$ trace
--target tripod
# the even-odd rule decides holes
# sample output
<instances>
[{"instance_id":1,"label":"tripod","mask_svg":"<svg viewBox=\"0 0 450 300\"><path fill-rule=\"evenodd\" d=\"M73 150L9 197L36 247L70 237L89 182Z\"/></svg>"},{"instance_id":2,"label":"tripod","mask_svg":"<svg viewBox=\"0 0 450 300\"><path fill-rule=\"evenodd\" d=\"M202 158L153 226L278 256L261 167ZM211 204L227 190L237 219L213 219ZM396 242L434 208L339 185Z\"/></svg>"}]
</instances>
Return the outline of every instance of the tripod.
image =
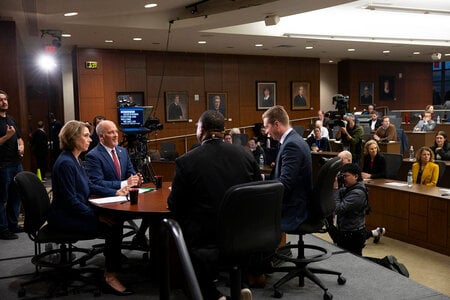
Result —
<instances>
[{"instance_id":1,"label":"tripod","mask_svg":"<svg viewBox=\"0 0 450 300\"><path fill-rule=\"evenodd\" d=\"M148 151L147 144L148 140L145 134L136 133L138 134L124 134L123 139L120 145L126 147L132 163L136 171L140 173L143 177L144 182L155 182L155 173L153 168L151 164L150 158L148 155Z\"/></svg>"}]
</instances>

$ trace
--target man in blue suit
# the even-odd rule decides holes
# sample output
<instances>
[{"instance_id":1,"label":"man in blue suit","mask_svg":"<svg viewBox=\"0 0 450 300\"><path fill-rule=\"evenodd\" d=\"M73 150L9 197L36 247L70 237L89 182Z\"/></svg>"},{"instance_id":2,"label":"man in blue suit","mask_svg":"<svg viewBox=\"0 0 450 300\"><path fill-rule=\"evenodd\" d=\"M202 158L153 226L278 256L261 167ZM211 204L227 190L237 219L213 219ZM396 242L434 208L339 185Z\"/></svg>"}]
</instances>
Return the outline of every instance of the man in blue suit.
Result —
<instances>
[{"instance_id":1,"label":"man in blue suit","mask_svg":"<svg viewBox=\"0 0 450 300\"><path fill-rule=\"evenodd\" d=\"M124 187L138 186L142 181L142 174L136 173L126 149L122 147L118 146L118 130L113 121L105 120L97 124L96 130L100 143L86 154L86 170L90 180L90 188L91 194L103 197L108 197L117 195L117 191ZM133 240L134 243L141 245L146 245L145 232L148 226L147 222L143 221L142 225ZM114 156L116 154L116 163ZM116 152L113 155L112 151Z\"/></svg>"},{"instance_id":2,"label":"man in blue suit","mask_svg":"<svg viewBox=\"0 0 450 300\"><path fill-rule=\"evenodd\" d=\"M308 145L303 139L289 124L289 117L286 111L282 106L277 105L270 108L262 115L265 132L276 140L280 142L280 147L270 178L278 180L284 185L285 189L282 207L282 220L281 229L286 232L295 231L301 224L307 220L309 213L308 208L312 190L312 164L310 151Z\"/></svg>"}]
</instances>

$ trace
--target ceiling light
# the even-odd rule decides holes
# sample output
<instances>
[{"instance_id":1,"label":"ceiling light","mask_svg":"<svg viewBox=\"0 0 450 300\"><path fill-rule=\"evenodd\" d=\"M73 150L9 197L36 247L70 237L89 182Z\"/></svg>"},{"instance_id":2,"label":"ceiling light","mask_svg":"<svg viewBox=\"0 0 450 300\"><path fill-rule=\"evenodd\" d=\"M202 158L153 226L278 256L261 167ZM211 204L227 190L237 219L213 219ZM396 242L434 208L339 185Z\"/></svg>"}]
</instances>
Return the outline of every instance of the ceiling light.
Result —
<instances>
[{"instance_id":1,"label":"ceiling light","mask_svg":"<svg viewBox=\"0 0 450 300\"><path fill-rule=\"evenodd\" d=\"M327 61L330 63L334 63L334 61L332 60Z\"/></svg>"},{"instance_id":2,"label":"ceiling light","mask_svg":"<svg viewBox=\"0 0 450 300\"><path fill-rule=\"evenodd\" d=\"M313 46L306 46L305 48L306 50L310 50L314 48Z\"/></svg>"},{"instance_id":3,"label":"ceiling light","mask_svg":"<svg viewBox=\"0 0 450 300\"><path fill-rule=\"evenodd\" d=\"M142 38L140 37L134 37L133 40L136 41L142 41Z\"/></svg>"},{"instance_id":4,"label":"ceiling light","mask_svg":"<svg viewBox=\"0 0 450 300\"><path fill-rule=\"evenodd\" d=\"M67 17L77 16L78 14L78 12L67 12L69 13L64 13L64 16Z\"/></svg>"},{"instance_id":5,"label":"ceiling light","mask_svg":"<svg viewBox=\"0 0 450 300\"><path fill-rule=\"evenodd\" d=\"M444 56L450 56L450 53L445 53Z\"/></svg>"},{"instance_id":6,"label":"ceiling light","mask_svg":"<svg viewBox=\"0 0 450 300\"><path fill-rule=\"evenodd\" d=\"M198 44L206 44L208 42L204 41L198 41Z\"/></svg>"},{"instance_id":7,"label":"ceiling light","mask_svg":"<svg viewBox=\"0 0 450 300\"><path fill-rule=\"evenodd\" d=\"M348 52L352 52L357 51L353 48L351 48L347 49Z\"/></svg>"},{"instance_id":8,"label":"ceiling light","mask_svg":"<svg viewBox=\"0 0 450 300\"><path fill-rule=\"evenodd\" d=\"M253 46L258 47L263 47L263 44L256 44Z\"/></svg>"},{"instance_id":9,"label":"ceiling light","mask_svg":"<svg viewBox=\"0 0 450 300\"><path fill-rule=\"evenodd\" d=\"M158 6L158 4L154 3L148 3L150 4L145 4L144 7L147 8L153 8Z\"/></svg>"},{"instance_id":10,"label":"ceiling light","mask_svg":"<svg viewBox=\"0 0 450 300\"><path fill-rule=\"evenodd\" d=\"M61 37L65 37L66 38L71 37L71 34L67 33L63 33L62 35L61 33Z\"/></svg>"},{"instance_id":11,"label":"ceiling light","mask_svg":"<svg viewBox=\"0 0 450 300\"><path fill-rule=\"evenodd\" d=\"M381 11L398 12L410 13L429 14L450 14L450 10L440 9L435 9L423 8L415 7L399 6L395 6L388 4L389 5L381 4L370 4L365 7L365 8L369 10L377 10Z\"/></svg>"},{"instance_id":12,"label":"ceiling light","mask_svg":"<svg viewBox=\"0 0 450 300\"><path fill-rule=\"evenodd\" d=\"M389 54L390 52L390 50L383 50L382 53L385 54Z\"/></svg>"},{"instance_id":13,"label":"ceiling light","mask_svg":"<svg viewBox=\"0 0 450 300\"><path fill-rule=\"evenodd\" d=\"M114 41L109 39L110 40L107 39L106 41L105 39L105 43L113 43Z\"/></svg>"},{"instance_id":14,"label":"ceiling light","mask_svg":"<svg viewBox=\"0 0 450 300\"><path fill-rule=\"evenodd\" d=\"M414 53L413 51L413 55L419 55L422 53L418 51L415 51Z\"/></svg>"}]
</instances>

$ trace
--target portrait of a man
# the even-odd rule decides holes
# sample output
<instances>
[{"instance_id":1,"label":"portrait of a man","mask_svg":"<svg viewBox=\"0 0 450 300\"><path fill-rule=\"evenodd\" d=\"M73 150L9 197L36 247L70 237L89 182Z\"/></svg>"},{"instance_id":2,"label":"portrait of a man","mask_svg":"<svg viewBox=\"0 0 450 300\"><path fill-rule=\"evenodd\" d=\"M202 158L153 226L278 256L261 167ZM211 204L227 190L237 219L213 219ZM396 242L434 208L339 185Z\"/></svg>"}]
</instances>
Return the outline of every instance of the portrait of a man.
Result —
<instances>
[{"instance_id":1,"label":"portrait of a man","mask_svg":"<svg viewBox=\"0 0 450 300\"><path fill-rule=\"evenodd\" d=\"M187 94L186 92L166 92L166 121L170 122L177 121L187 121L188 117Z\"/></svg>"},{"instance_id":2,"label":"portrait of a man","mask_svg":"<svg viewBox=\"0 0 450 300\"><path fill-rule=\"evenodd\" d=\"M225 118L226 116L226 100L227 98L226 93L207 93L208 105L207 109L210 110L214 110L220 112Z\"/></svg>"},{"instance_id":3,"label":"portrait of a man","mask_svg":"<svg viewBox=\"0 0 450 300\"><path fill-rule=\"evenodd\" d=\"M310 91L310 84L307 82L292 82L291 87L292 98L291 100L292 106L292 110L294 110L309 109L310 105L309 97Z\"/></svg>"},{"instance_id":4,"label":"portrait of a man","mask_svg":"<svg viewBox=\"0 0 450 300\"><path fill-rule=\"evenodd\" d=\"M276 83L274 82L257 82L257 108L260 109L266 109L271 107L275 105L276 103Z\"/></svg>"},{"instance_id":5,"label":"portrait of a man","mask_svg":"<svg viewBox=\"0 0 450 300\"><path fill-rule=\"evenodd\" d=\"M360 105L366 105L373 104L373 92L374 86L373 82L360 82L360 87L359 91L360 97Z\"/></svg>"}]
</instances>

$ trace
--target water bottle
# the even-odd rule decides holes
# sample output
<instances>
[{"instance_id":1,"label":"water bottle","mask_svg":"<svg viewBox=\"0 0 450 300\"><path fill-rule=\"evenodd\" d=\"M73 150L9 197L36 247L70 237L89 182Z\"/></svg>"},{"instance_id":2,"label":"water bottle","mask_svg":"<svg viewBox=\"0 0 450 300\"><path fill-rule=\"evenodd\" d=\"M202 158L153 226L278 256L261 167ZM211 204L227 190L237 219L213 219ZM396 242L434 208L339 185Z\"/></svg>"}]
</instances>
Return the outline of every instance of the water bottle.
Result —
<instances>
[{"instance_id":1,"label":"water bottle","mask_svg":"<svg viewBox=\"0 0 450 300\"><path fill-rule=\"evenodd\" d=\"M413 180L412 171L411 168L408 172L407 177L407 183L408 187L412 187L413 185Z\"/></svg>"},{"instance_id":2,"label":"water bottle","mask_svg":"<svg viewBox=\"0 0 450 300\"><path fill-rule=\"evenodd\" d=\"M415 157L414 148L412 144L409 151L409 160L412 161L413 161Z\"/></svg>"},{"instance_id":3,"label":"water bottle","mask_svg":"<svg viewBox=\"0 0 450 300\"><path fill-rule=\"evenodd\" d=\"M264 158L263 154L260 154L259 161L259 166L261 170L264 166Z\"/></svg>"},{"instance_id":4,"label":"water bottle","mask_svg":"<svg viewBox=\"0 0 450 300\"><path fill-rule=\"evenodd\" d=\"M437 117L437 124L440 124L441 122L439 114Z\"/></svg>"}]
</instances>

